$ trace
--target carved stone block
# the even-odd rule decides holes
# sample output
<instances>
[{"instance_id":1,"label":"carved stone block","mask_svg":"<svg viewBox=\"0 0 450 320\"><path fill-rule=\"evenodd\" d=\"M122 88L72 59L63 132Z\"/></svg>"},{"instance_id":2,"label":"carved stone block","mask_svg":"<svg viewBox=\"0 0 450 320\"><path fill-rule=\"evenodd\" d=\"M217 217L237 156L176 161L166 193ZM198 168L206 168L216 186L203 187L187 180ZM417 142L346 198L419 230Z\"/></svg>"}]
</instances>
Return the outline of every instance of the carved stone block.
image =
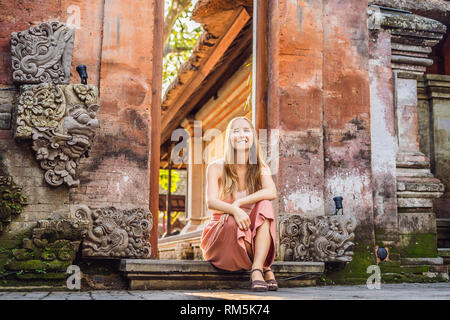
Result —
<instances>
[{"instance_id":1,"label":"carved stone block","mask_svg":"<svg viewBox=\"0 0 450 320\"><path fill-rule=\"evenodd\" d=\"M5 267L7 270L16 271L17 278L30 279L38 279L42 278L47 279L63 279L67 277L66 268L72 264L80 245L82 239L86 232L87 226L81 221L73 221L66 219L55 219L51 220L40 220L37 225L32 231L31 239L27 238L22 239L22 248L12 250L10 259L8 259Z\"/></svg>"},{"instance_id":2,"label":"carved stone block","mask_svg":"<svg viewBox=\"0 0 450 320\"><path fill-rule=\"evenodd\" d=\"M20 84L29 84L44 83L65 84L69 83L72 54L74 39L74 30L68 27L64 23L57 22L45 22L37 26L21 32L12 32L11 37L12 71L13 81Z\"/></svg>"},{"instance_id":3,"label":"carved stone block","mask_svg":"<svg viewBox=\"0 0 450 320\"><path fill-rule=\"evenodd\" d=\"M22 139L30 139L32 135L32 129L36 127L60 130L62 120L66 112L66 101L61 87L47 83L43 83L38 85L31 85L23 86L18 100L16 122L15 137Z\"/></svg>"},{"instance_id":4,"label":"carved stone block","mask_svg":"<svg viewBox=\"0 0 450 320\"><path fill-rule=\"evenodd\" d=\"M95 135L95 131L99 126L96 116L99 107L98 102L98 89L93 85L74 84L66 85L57 85L46 83L43 84L25 86L18 100L15 133L15 138L33 140L33 149L36 153L36 157L45 173L45 181L52 186L58 186L66 183L70 188L79 186L76 169L82 156L87 156Z\"/></svg>"},{"instance_id":5,"label":"carved stone block","mask_svg":"<svg viewBox=\"0 0 450 320\"><path fill-rule=\"evenodd\" d=\"M149 239L151 230L153 226L152 217L152 213L140 208L128 210L121 210L111 207L95 209L91 209L85 206L80 206L75 209L74 215L77 220L88 225L86 236L82 245L82 254L86 257L133 258L149 258L151 254L151 245Z\"/></svg>"},{"instance_id":6,"label":"carved stone block","mask_svg":"<svg viewBox=\"0 0 450 320\"><path fill-rule=\"evenodd\" d=\"M281 257L283 261L304 261L327 262L348 262L352 260L353 252L348 249L354 244L353 241L355 236L354 231L356 227L356 219L352 216L345 215L323 216L309 216L288 214L290 215L284 215L279 218L279 230Z\"/></svg>"}]
</instances>

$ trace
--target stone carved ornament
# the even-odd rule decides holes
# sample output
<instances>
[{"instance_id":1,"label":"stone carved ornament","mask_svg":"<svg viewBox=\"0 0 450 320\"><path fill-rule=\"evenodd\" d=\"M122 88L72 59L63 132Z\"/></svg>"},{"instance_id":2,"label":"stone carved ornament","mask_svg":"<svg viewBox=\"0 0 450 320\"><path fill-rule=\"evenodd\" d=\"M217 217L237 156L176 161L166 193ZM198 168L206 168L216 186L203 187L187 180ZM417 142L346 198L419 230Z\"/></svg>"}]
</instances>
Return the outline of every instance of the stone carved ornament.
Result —
<instances>
[{"instance_id":1,"label":"stone carved ornament","mask_svg":"<svg viewBox=\"0 0 450 320\"><path fill-rule=\"evenodd\" d=\"M91 209L85 206L79 206L74 213L76 219L88 225L86 237L83 242L82 249L83 256L88 257L102 257L121 258L125 257L132 258L149 258L151 254L151 245L149 239L151 230L153 226L152 217L152 213L140 208L128 210L121 210L111 207L95 209Z\"/></svg>"},{"instance_id":2,"label":"stone carved ornament","mask_svg":"<svg viewBox=\"0 0 450 320\"><path fill-rule=\"evenodd\" d=\"M67 84L69 80L74 36L74 30L59 22L46 22L28 30L11 34L11 46L13 73L13 78L16 83L28 83L21 86L21 92L15 114L15 128L14 137L18 139L33 139L32 147L41 166L45 171L45 181L52 186L59 186L64 183L71 187L78 187L80 182L77 178L77 168L82 157L87 156L95 134L95 130L99 125L96 115L99 108L98 104L98 90L95 86L86 84Z\"/></svg>"},{"instance_id":3,"label":"stone carved ornament","mask_svg":"<svg viewBox=\"0 0 450 320\"><path fill-rule=\"evenodd\" d=\"M69 83L73 44L74 42L74 30L59 22L44 22L38 26L32 27L28 30L11 33L11 46L13 81L17 83L26 83L30 84L37 83L44 83L65 84Z\"/></svg>"},{"instance_id":4,"label":"stone carved ornament","mask_svg":"<svg viewBox=\"0 0 450 320\"><path fill-rule=\"evenodd\" d=\"M13 249L11 257L6 263L5 268L11 271L16 271L19 278L24 277L27 279L38 279L47 275L53 274L52 278L67 278L66 270L68 266L72 264L80 245L82 239L86 233L87 225L82 222L61 218L49 220L40 220L32 231L31 237L22 239L22 247L17 249Z\"/></svg>"},{"instance_id":5,"label":"stone carved ornament","mask_svg":"<svg viewBox=\"0 0 450 320\"><path fill-rule=\"evenodd\" d=\"M343 215L325 216L312 216L294 215L290 214L281 217L279 221L280 246L281 256L284 261L307 261L330 262L348 262L352 260L353 252L347 249L353 245L354 236L354 231L356 227L356 219L352 216Z\"/></svg>"},{"instance_id":6,"label":"stone carved ornament","mask_svg":"<svg viewBox=\"0 0 450 320\"><path fill-rule=\"evenodd\" d=\"M0 233L2 233L5 225L11 222L13 216L17 216L24 210L24 206L27 204L28 200L26 196L22 194L22 187L15 184L11 176L0 175ZM1 163L0 161L0 165L4 165Z\"/></svg>"},{"instance_id":7,"label":"stone carved ornament","mask_svg":"<svg viewBox=\"0 0 450 320\"><path fill-rule=\"evenodd\" d=\"M16 138L23 138L21 139L31 138L32 128L36 127L57 129L61 126L61 122L66 112L66 103L64 94L60 86L57 86L47 83L36 85L26 85L22 87L22 92L19 97L17 109L16 131L15 134Z\"/></svg>"},{"instance_id":8,"label":"stone carved ornament","mask_svg":"<svg viewBox=\"0 0 450 320\"><path fill-rule=\"evenodd\" d=\"M99 107L97 103L98 97L98 89L93 85L73 84L65 85L41 84L26 86L20 96L17 111L15 137L23 139L31 138L34 142L32 147L36 154L36 159L40 162L41 168L45 170L45 181L52 186L59 186L65 183L70 187L78 187L80 182L77 178L77 168L82 157L87 156L95 135L95 130L100 126L96 117Z\"/></svg>"}]
</instances>

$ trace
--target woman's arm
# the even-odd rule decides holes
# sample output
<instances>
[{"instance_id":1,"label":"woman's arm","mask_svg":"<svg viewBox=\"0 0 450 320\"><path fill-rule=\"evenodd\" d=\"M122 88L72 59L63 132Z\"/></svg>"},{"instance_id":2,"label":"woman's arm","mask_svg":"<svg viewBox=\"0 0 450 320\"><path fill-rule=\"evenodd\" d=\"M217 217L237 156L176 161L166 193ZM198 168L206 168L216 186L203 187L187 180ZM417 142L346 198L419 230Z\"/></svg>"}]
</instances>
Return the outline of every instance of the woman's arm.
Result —
<instances>
[{"instance_id":1,"label":"woman's arm","mask_svg":"<svg viewBox=\"0 0 450 320\"><path fill-rule=\"evenodd\" d=\"M226 202L219 199L219 189L218 180L221 173L221 169L219 165L215 164L210 164L207 169L207 183L206 187L207 191L207 205L208 209L215 210L233 215L238 226L242 230L247 230L250 225L250 219L244 210L232 204Z\"/></svg>"},{"instance_id":2,"label":"woman's arm","mask_svg":"<svg viewBox=\"0 0 450 320\"><path fill-rule=\"evenodd\" d=\"M212 164L208 165L206 174L207 178L206 192L207 194L207 208L211 210L215 210L226 213L233 214L235 209L232 204L226 202L219 199L219 186L218 182L221 171L219 164Z\"/></svg>"},{"instance_id":3,"label":"woman's arm","mask_svg":"<svg viewBox=\"0 0 450 320\"><path fill-rule=\"evenodd\" d=\"M270 169L267 167L263 167L262 170L261 179L262 185L262 189L254 193L248 195L242 198L235 200L234 205L239 207L248 204L252 204L257 202L261 200L274 200L277 196L277 192L275 184L272 179Z\"/></svg>"}]
</instances>

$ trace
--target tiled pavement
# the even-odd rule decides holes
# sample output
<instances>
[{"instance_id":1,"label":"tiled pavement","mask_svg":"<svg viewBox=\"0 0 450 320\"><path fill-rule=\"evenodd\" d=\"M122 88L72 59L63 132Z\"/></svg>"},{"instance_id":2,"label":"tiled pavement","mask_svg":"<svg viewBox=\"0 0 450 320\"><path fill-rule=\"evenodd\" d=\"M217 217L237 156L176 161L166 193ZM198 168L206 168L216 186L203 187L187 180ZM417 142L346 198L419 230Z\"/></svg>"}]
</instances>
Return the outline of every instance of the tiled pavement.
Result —
<instances>
[{"instance_id":1,"label":"tiled pavement","mask_svg":"<svg viewBox=\"0 0 450 320\"><path fill-rule=\"evenodd\" d=\"M280 288L277 292L257 293L246 290L174 290L142 291L135 290L131 291L88 291L84 292L74 291L49 291L45 292L41 291L24 292L6 291L0 291L0 300L195 300L216 299L239 300L262 300L266 299L275 300L332 300L336 299L343 300L355 299L364 300L370 299L371 300L414 300L418 299L433 300L450 300L450 283L432 283L430 284L382 284L379 290L375 289L369 290L365 285L351 286L333 286L286 288Z\"/></svg>"}]
</instances>

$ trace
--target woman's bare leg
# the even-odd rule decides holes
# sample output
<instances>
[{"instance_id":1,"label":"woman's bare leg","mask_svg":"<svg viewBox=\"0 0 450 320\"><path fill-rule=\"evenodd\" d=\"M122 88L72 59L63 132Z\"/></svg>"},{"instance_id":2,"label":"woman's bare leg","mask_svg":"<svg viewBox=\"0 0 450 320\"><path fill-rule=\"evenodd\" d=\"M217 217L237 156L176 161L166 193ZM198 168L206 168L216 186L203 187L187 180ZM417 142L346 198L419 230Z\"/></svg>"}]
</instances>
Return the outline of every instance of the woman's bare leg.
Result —
<instances>
[{"instance_id":1,"label":"woman's bare leg","mask_svg":"<svg viewBox=\"0 0 450 320\"><path fill-rule=\"evenodd\" d=\"M253 261L253 254L252 247L250 243L244 240L244 241L246 248L247 253L251 261L252 259Z\"/></svg>"},{"instance_id":2,"label":"woman's bare leg","mask_svg":"<svg viewBox=\"0 0 450 320\"><path fill-rule=\"evenodd\" d=\"M264 276L264 280L266 281L271 280L275 280L275 278L274 273L269 269L271 268L264 268L264 271L269 270L271 271L266 272Z\"/></svg>"},{"instance_id":3,"label":"woman's bare leg","mask_svg":"<svg viewBox=\"0 0 450 320\"><path fill-rule=\"evenodd\" d=\"M254 245L255 247L254 257L252 267L252 269L263 269L264 262L266 258L270 248L271 243L270 226L270 221L266 219L262 225L257 228ZM259 272L252 272L252 280L264 280L263 275Z\"/></svg>"}]
</instances>

